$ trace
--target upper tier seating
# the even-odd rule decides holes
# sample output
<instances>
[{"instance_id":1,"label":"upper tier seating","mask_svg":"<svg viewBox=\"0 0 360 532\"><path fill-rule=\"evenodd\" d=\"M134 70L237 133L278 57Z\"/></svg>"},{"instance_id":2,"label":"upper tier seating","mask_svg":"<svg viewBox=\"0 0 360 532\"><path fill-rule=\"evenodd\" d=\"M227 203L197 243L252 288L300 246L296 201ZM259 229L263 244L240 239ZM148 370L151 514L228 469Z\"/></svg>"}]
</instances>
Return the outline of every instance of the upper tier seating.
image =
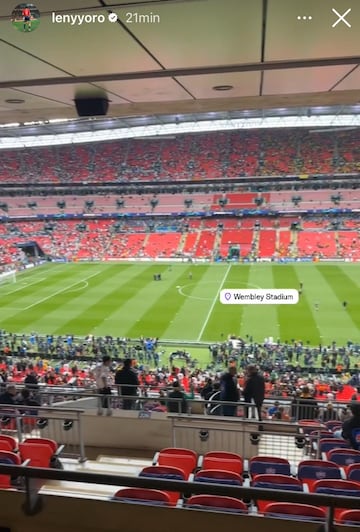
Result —
<instances>
[{"instance_id":1,"label":"upper tier seating","mask_svg":"<svg viewBox=\"0 0 360 532\"><path fill-rule=\"evenodd\" d=\"M360 168L360 131L354 131L323 134L312 134L303 130L281 130L277 129L206 133L191 135L180 135L173 139L165 138L143 140L130 139L79 145L53 146L20 150L0 150L0 183L68 183L119 182L153 180L197 180L239 177L341 173L357 173Z\"/></svg>"}]
</instances>

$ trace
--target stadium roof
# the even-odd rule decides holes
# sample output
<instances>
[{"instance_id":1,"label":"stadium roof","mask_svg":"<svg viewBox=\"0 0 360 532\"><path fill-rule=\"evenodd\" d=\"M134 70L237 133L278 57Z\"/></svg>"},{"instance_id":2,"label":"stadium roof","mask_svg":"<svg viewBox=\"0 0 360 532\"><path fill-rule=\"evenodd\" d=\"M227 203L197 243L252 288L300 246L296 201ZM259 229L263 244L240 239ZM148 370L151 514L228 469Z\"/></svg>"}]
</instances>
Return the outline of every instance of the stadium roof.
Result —
<instances>
[{"instance_id":1,"label":"stadium roof","mask_svg":"<svg viewBox=\"0 0 360 532\"><path fill-rule=\"evenodd\" d=\"M359 0L206 0L39 0L35 1L41 15L39 28L32 32L16 31L10 19L16 0L0 0L0 124L26 123L20 134L38 134L174 123L188 121L274 116L360 113L360 52L359 48L360 12ZM69 123L48 122L55 119L76 118L74 99L76 95L94 95L105 94L110 101L108 117L118 119L78 120ZM3 128L0 135L19 135L19 131ZM78 24L84 15L98 22ZM116 13L118 19L113 24L107 20L110 13ZM58 22L66 16L69 22Z\"/></svg>"}]
</instances>

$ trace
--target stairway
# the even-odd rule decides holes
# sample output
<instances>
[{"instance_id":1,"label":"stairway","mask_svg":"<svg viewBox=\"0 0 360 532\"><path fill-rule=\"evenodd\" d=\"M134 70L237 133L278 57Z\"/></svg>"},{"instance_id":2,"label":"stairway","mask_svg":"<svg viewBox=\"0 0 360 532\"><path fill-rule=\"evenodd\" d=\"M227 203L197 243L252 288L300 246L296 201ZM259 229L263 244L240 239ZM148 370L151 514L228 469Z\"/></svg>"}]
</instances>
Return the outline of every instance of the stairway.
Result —
<instances>
[{"instance_id":1,"label":"stairway","mask_svg":"<svg viewBox=\"0 0 360 532\"><path fill-rule=\"evenodd\" d=\"M293 257L297 257L298 255L298 245L297 247L298 239L298 231L294 230L292 230L291 233L291 237L292 245L290 249L290 256Z\"/></svg>"},{"instance_id":2,"label":"stairway","mask_svg":"<svg viewBox=\"0 0 360 532\"><path fill-rule=\"evenodd\" d=\"M176 251L176 254L182 254L186 240L188 233L184 232L181 237L178 247Z\"/></svg>"},{"instance_id":3,"label":"stairway","mask_svg":"<svg viewBox=\"0 0 360 532\"><path fill-rule=\"evenodd\" d=\"M251 255L253 258L257 258L259 253L259 245L260 229L254 229L253 236L253 238L251 246Z\"/></svg>"}]
</instances>

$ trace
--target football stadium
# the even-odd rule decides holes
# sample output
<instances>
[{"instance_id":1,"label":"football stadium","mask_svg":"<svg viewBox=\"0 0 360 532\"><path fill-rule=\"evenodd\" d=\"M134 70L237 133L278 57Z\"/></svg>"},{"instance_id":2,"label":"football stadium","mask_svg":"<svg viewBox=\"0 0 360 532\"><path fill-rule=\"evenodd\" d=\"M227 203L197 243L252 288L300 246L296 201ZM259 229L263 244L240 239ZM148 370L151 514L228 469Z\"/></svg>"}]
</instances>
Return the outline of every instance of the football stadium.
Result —
<instances>
[{"instance_id":1,"label":"football stadium","mask_svg":"<svg viewBox=\"0 0 360 532\"><path fill-rule=\"evenodd\" d=\"M38 0L36 4L1 1L0 15L0 532L112 532L116 530L161 532L234 527L286 532L289 528L321 532L360 530L360 59L359 51L360 3L354 0L231 0Z\"/></svg>"}]
</instances>

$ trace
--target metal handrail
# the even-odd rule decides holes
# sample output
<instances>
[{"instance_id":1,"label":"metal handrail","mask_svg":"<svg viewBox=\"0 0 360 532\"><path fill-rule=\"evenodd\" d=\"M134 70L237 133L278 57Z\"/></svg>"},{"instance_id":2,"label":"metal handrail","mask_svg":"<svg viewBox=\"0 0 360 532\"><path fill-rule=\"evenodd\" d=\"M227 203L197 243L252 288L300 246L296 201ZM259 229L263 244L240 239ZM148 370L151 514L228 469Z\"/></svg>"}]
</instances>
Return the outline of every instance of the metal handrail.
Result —
<instances>
[{"instance_id":1,"label":"metal handrail","mask_svg":"<svg viewBox=\"0 0 360 532\"><path fill-rule=\"evenodd\" d=\"M42 468L14 465L0 464L0 474L25 478L25 490L27 498L27 513L36 513L41 510L41 505L39 492L44 484L35 481L40 479L76 482L91 484L122 486L156 489L183 493L206 494L218 495L221 489L221 495L250 500L263 500L307 504L329 508L327 524L331 526L333 518L333 510L338 507L351 509L358 507L359 501L358 497L339 497L335 495L320 494L260 488L233 486L185 481L129 476Z\"/></svg>"}]
</instances>

